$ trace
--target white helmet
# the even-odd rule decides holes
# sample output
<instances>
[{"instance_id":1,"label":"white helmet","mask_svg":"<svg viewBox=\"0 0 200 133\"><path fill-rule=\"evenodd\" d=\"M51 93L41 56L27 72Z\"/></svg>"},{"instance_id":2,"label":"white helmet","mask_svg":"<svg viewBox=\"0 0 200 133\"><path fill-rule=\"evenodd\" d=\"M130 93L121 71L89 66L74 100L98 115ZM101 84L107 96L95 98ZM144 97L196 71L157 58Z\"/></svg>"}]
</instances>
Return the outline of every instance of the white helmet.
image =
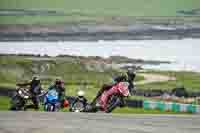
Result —
<instances>
[{"instance_id":1,"label":"white helmet","mask_svg":"<svg viewBox=\"0 0 200 133\"><path fill-rule=\"evenodd\" d=\"M77 94L79 95L77 96L84 96L85 94L85 92L81 90L80 91L79 90Z\"/></svg>"}]
</instances>

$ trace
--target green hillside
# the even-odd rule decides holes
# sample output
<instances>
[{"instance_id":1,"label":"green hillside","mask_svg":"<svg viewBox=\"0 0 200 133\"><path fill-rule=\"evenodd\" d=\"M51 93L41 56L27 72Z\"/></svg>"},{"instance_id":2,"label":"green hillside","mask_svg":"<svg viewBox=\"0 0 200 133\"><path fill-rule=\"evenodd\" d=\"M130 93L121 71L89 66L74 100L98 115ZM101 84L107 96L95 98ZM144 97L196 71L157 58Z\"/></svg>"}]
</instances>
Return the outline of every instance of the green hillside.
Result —
<instances>
[{"instance_id":1,"label":"green hillside","mask_svg":"<svg viewBox=\"0 0 200 133\"><path fill-rule=\"evenodd\" d=\"M175 19L180 16L189 16L191 17L186 19L197 19L198 16L200 16L200 0L0 0L0 9L6 9L12 11L4 15L0 15L0 23L6 24L7 23L13 24L18 23L22 23L20 24L26 23L30 24L37 23L53 23L76 22L105 22L111 19L116 16L120 17L125 16L140 17L140 19L143 17L148 17L148 19L165 19L162 17L167 17L167 19ZM50 14L42 15L42 18L40 13L31 16L30 14L24 15L15 15L16 11L12 9L28 10L41 11L51 11L56 13L54 15ZM186 12L191 12L195 9L195 13L188 14ZM179 13L179 11L185 11L186 13Z\"/></svg>"}]
</instances>

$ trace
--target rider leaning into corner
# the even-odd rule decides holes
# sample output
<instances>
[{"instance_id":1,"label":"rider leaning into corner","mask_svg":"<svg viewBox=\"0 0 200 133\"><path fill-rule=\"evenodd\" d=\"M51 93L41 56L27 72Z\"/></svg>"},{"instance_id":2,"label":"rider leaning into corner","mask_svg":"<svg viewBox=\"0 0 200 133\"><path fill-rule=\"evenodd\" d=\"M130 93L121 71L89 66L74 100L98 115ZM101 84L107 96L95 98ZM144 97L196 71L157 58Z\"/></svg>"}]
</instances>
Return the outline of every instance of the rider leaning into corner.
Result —
<instances>
[{"instance_id":1,"label":"rider leaning into corner","mask_svg":"<svg viewBox=\"0 0 200 133\"><path fill-rule=\"evenodd\" d=\"M129 93L133 95L134 90L134 86L133 82L136 76L135 72L131 70L129 70L124 74L122 74L118 76L113 79L114 82L112 84L108 84L102 85L104 86L100 89L95 98L92 102L91 105L93 106L88 106L88 112L90 112L95 111L96 107L95 108L97 99L101 98L100 97L104 99L104 104L107 104L108 97L117 92L114 91L118 89L115 88L122 88L123 85L124 87L124 85L128 87L129 91ZM125 102L123 98L120 100L122 100L120 104L121 107L125 106ZM107 92L105 96L103 97L101 97L102 95L105 91ZM106 105L102 105L102 107L104 106L108 106Z\"/></svg>"},{"instance_id":2,"label":"rider leaning into corner","mask_svg":"<svg viewBox=\"0 0 200 133\"><path fill-rule=\"evenodd\" d=\"M110 89L114 86L121 82L127 82L129 83L128 88L131 95L133 95L134 91L134 83L133 83L136 76L136 73L132 70L128 70L125 74L121 73L121 75L117 76L114 78L113 79L113 83L111 84L104 84L102 88L100 89L95 98L93 101L93 102L97 101L95 100L98 99L99 95L100 97L101 95L105 90L109 90Z\"/></svg>"},{"instance_id":3,"label":"rider leaning into corner","mask_svg":"<svg viewBox=\"0 0 200 133\"><path fill-rule=\"evenodd\" d=\"M29 90L31 94L32 98L32 103L34 104L25 106L24 110L25 108L25 110L29 108L35 108L33 109L38 110L39 108L39 103L40 99L39 101L39 96L41 93L42 88L41 87L41 82L39 78L40 77L34 76L32 80L27 83L20 83L16 85L21 86L30 86L30 89Z\"/></svg>"},{"instance_id":4,"label":"rider leaning into corner","mask_svg":"<svg viewBox=\"0 0 200 133\"><path fill-rule=\"evenodd\" d=\"M64 104L65 98L65 92L64 81L60 79L56 79L54 84L48 88L48 90L55 89L56 89L56 90L58 93L58 98L61 105L61 107L62 109Z\"/></svg>"}]
</instances>

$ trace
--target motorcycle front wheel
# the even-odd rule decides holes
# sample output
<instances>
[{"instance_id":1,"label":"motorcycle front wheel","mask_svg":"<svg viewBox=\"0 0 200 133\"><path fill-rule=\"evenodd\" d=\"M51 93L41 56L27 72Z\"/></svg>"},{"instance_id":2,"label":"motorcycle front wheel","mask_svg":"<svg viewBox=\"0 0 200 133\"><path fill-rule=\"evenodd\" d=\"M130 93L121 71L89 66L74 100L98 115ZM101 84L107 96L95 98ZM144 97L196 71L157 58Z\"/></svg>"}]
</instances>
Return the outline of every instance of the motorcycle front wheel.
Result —
<instances>
[{"instance_id":1,"label":"motorcycle front wheel","mask_svg":"<svg viewBox=\"0 0 200 133\"><path fill-rule=\"evenodd\" d=\"M54 106L50 104L45 104L44 110L47 112L53 112L54 110Z\"/></svg>"},{"instance_id":2,"label":"motorcycle front wheel","mask_svg":"<svg viewBox=\"0 0 200 133\"><path fill-rule=\"evenodd\" d=\"M11 105L10 110L15 111L19 111L24 110L25 102L20 96L16 95L13 97L12 97L11 101Z\"/></svg>"}]
</instances>

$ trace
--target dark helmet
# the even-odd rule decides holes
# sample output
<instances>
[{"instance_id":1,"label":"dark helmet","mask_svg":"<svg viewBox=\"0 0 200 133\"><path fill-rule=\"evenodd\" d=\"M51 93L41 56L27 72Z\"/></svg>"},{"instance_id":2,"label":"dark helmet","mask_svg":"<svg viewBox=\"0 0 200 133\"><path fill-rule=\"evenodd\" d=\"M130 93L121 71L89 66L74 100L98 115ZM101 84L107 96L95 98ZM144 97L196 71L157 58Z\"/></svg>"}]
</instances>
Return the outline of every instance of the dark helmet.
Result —
<instances>
[{"instance_id":1,"label":"dark helmet","mask_svg":"<svg viewBox=\"0 0 200 133\"><path fill-rule=\"evenodd\" d=\"M129 74L135 74L136 72L136 71L132 69L128 69L127 72Z\"/></svg>"},{"instance_id":2,"label":"dark helmet","mask_svg":"<svg viewBox=\"0 0 200 133\"><path fill-rule=\"evenodd\" d=\"M135 79L136 73L135 71L128 69L127 74L126 72L128 79L128 80L133 81Z\"/></svg>"},{"instance_id":3,"label":"dark helmet","mask_svg":"<svg viewBox=\"0 0 200 133\"><path fill-rule=\"evenodd\" d=\"M60 86L63 85L64 85L64 81L60 79L56 79L55 84L56 85Z\"/></svg>"},{"instance_id":4,"label":"dark helmet","mask_svg":"<svg viewBox=\"0 0 200 133\"><path fill-rule=\"evenodd\" d=\"M113 83L117 83L122 82L127 80L127 77L125 73L121 72L120 73L113 77Z\"/></svg>"},{"instance_id":5,"label":"dark helmet","mask_svg":"<svg viewBox=\"0 0 200 133\"><path fill-rule=\"evenodd\" d=\"M40 84L40 80L39 77L35 76L34 76L32 80L32 83L36 84Z\"/></svg>"},{"instance_id":6,"label":"dark helmet","mask_svg":"<svg viewBox=\"0 0 200 133\"><path fill-rule=\"evenodd\" d=\"M31 79L34 80L39 80L39 77L37 76L35 76Z\"/></svg>"}]
</instances>

